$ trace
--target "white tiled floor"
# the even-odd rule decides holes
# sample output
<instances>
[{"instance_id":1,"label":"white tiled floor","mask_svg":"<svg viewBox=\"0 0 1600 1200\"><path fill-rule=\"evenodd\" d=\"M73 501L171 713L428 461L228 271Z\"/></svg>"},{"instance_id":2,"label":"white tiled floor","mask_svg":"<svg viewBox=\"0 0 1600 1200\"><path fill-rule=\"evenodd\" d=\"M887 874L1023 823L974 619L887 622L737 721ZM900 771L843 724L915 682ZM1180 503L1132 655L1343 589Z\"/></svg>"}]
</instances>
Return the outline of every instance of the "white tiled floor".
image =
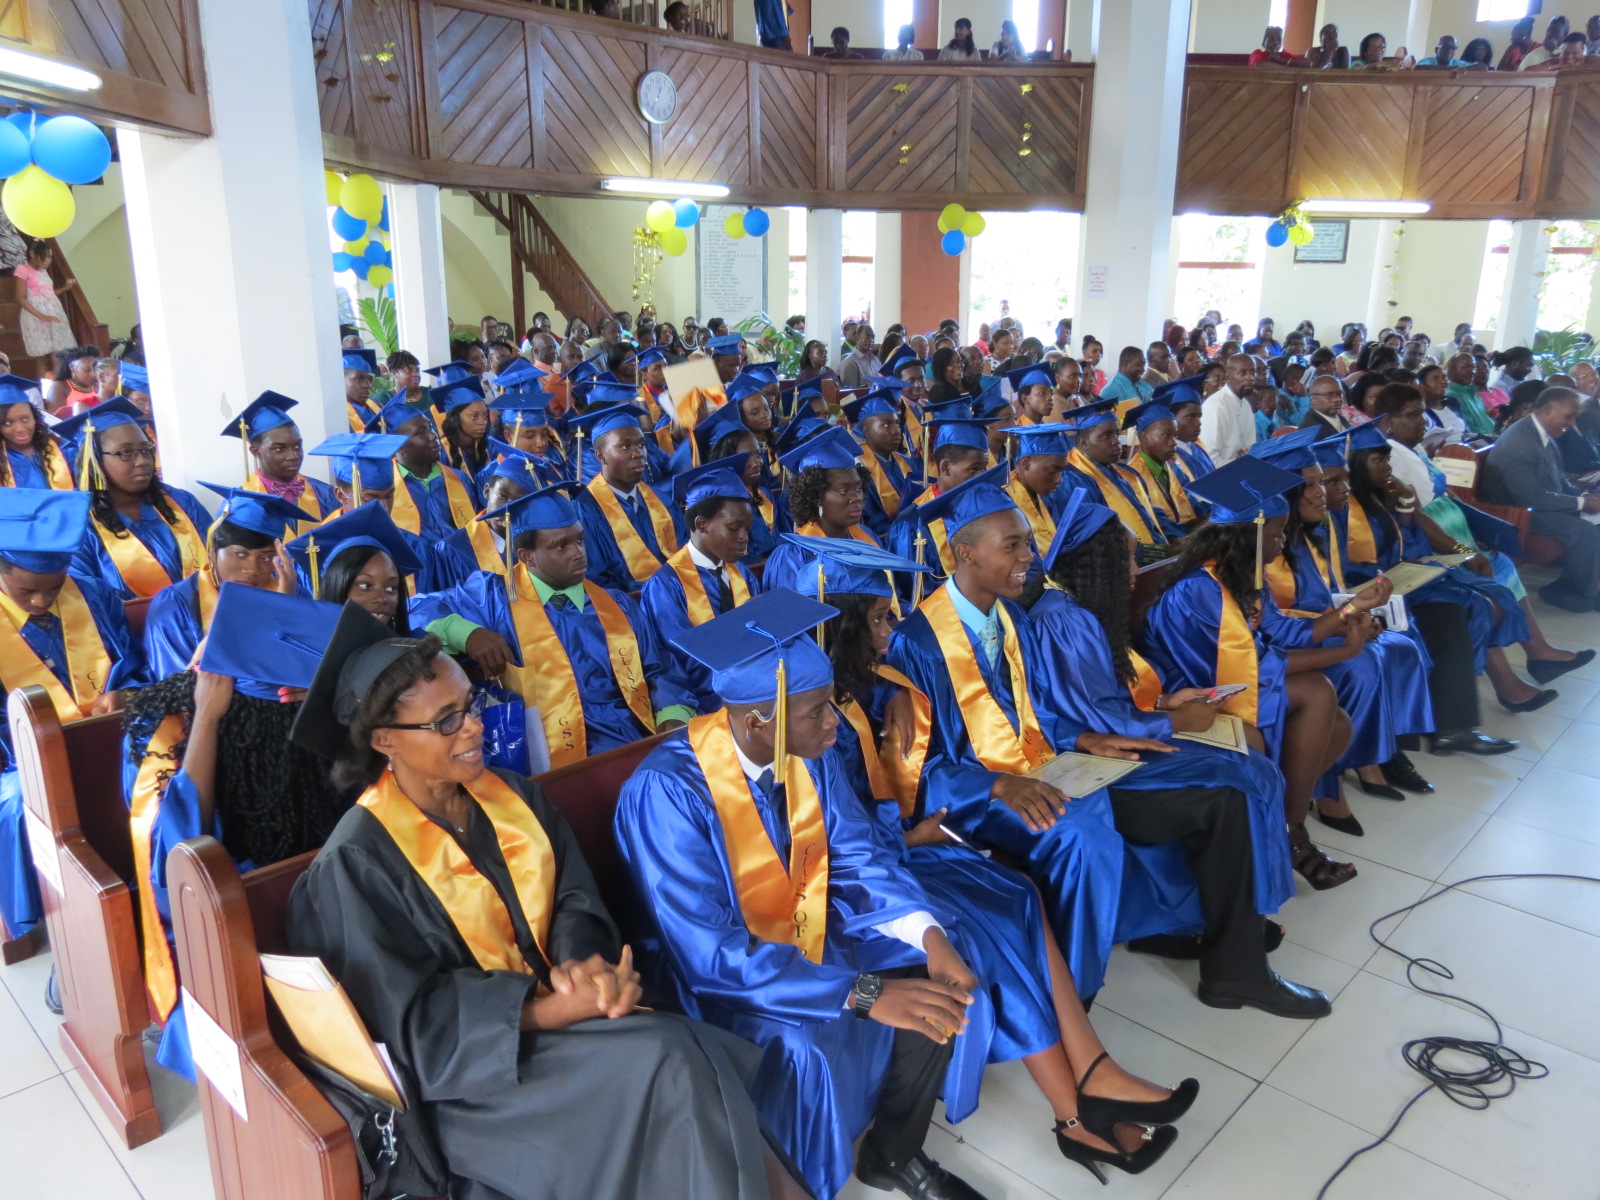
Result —
<instances>
[{"instance_id":1,"label":"white tiled floor","mask_svg":"<svg viewBox=\"0 0 1600 1200\"><path fill-rule=\"evenodd\" d=\"M1114 1176L1107 1192L1055 1152L1046 1109L1019 1063L990 1070L981 1110L958 1127L936 1127L929 1150L993 1200L1112 1195L1128 1200L1310 1200L1343 1157L1381 1132L1421 1084L1399 1058L1402 1042L1428 1034L1491 1037L1481 1017L1405 987L1403 962L1376 949L1365 931L1373 919L1420 898L1433 882L1504 872L1600 875L1600 665L1555 682L1563 696L1542 713L1512 718L1485 693L1485 729L1526 739L1519 753L1495 759L1414 757L1440 793L1399 804L1353 796L1368 836L1352 840L1314 826L1329 851L1358 861L1361 877L1336 891L1315 895L1304 886L1280 916L1289 932L1273 963L1282 973L1336 993L1334 1016L1313 1025L1205 1008L1194 999L1195 967L1118 953L1095 1011L1096 1027L1120 1062L1157 1080L1199 1077L1203 1089L1168 1156L1144 1177ZM1600 1189L1600 1037L1593 1015L1600 988L1600 884L1544 880L1484 882L1427 905L1389 930L1398 948L1444 960L1457 974L1453 987L1496 1012L1511 1048L1551 1069L1486 1112L1469 1112L1434 1095L1417 1104L1389 1145L1363 1157L1332 1189L1329 1200L1596 1200ZM110 1132L59 1047L55 1021L43 1007L48 955L0 972L0 1195L53 1200L212 1200L210 1173L193 1089L158 1068L152 1072L167 1133L131 1153ZM1539 609L1548 634L1558 645L1600 647L1600 619ZM853 1186L848 1200L885 1195Z\"/></svg>"}]
</instances>

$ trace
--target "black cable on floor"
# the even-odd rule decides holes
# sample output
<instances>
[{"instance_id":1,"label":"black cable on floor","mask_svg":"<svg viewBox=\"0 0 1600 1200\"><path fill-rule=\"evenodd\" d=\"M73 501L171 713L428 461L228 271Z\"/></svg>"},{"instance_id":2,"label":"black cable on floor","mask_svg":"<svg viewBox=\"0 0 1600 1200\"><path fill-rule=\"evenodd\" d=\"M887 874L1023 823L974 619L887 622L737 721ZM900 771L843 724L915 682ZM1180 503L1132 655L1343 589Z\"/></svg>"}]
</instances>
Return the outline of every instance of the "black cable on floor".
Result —
<instances>
[{"instance_id":1,"label":"black cable on floor","mask_svg":"<svg viewBox=\"0 0 1600 1200\"><path fill-rule=\"evenodd\" d=\"M1430 1092L1438 1091L1460 1106L1479 1111L1512 1094L1520 1080L1545 1078L1550 1072L1544 1064L1525 1058L1505 1045L1500 1021L1485 1007L1463 997L1424 986L1414 973L1422 971L1446 980L1455 979L1451 970L1436 959L1410 956L1394 948L1379 935L1378 926L1455 890L1474 883L1509 880L1565 880L1600 884L1600 878L1577 875L1540 873L1479 875L1447 884L1413 903L1376 919L1369 927L1369 934L1379 946L1407 962L1407 984L1423 994L1457 1002L1479 1013L1494 1029L1492 1042L1441 1035L1419 1038L1405 1043L1400 1052L1408 1065L1429 1082L1409 1099L1380 1137L1350 1154L1319 1189L1315 1200L1324 1200L1332 1185L1360 1156L1388 1142L1411 1109ZM1472 1066L1446 1066L1440 1056L1473 1062Z\"/></svg>"}]
</instances>

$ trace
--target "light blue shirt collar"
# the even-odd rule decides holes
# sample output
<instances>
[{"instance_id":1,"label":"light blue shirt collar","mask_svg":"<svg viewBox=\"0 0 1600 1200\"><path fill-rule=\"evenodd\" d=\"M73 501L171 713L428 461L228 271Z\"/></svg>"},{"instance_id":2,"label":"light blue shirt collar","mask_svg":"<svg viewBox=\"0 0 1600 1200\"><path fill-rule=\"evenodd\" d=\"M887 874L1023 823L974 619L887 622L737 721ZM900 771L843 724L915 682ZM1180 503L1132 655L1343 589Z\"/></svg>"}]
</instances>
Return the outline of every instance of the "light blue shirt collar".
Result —
<instances>
[{"instance_id":1,"label":"light blue shirt collar","mask_svg":"<svg viewBox=\"0 0 1600 1200\"><path fill-rule=\"evenodd\" d=\"M986 613L979 609L959 591L952 576L944 585L963 624L975 635L981 637L985 630L998 626L998 600L995 607Z\"/></svg>"}]
</instances>

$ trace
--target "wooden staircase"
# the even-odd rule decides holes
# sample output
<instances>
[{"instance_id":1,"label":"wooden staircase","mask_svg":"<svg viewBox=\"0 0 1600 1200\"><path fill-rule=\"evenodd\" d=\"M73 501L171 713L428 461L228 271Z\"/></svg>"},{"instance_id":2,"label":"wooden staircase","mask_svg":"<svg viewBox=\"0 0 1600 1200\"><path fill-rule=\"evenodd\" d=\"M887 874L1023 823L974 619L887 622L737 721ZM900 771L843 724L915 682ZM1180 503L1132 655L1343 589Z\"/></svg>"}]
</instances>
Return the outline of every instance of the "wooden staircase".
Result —
<instances>
[{"instance_id":1,"label":"wooden staircase","mask_svg":"<svg viewBox=\"0 0 1600 1200\"><path fill-rule=\"evenodd\" d=\"M20 329L22 311L20 302L24 292L22 280L0 274L0 351L9 356L13 373L32 378L54 373L56 366L53 356L31 357L26 353ZM55 240L49 239L53 252L51 275L74 337L79 345L96 346L103 355L110 351L109 329L97 319L79 282L69 290L63 287L74 275L63 251Z\"/></svg>"},{"instance_id":2,"label":"wooden staircase","mask_svg":"<svg viewBox=\"0 0 1600 1200\"><path fill-rule=\"evenodd\" d=\"M509 234L511 246L513 325L519 336L527 327L526 299L523 284L524 273L532 275L566 320L578 316L597 332L601 321L614 311L527 196L520 193L471 190L472 199Z\"/></svg>"}]
</instances>

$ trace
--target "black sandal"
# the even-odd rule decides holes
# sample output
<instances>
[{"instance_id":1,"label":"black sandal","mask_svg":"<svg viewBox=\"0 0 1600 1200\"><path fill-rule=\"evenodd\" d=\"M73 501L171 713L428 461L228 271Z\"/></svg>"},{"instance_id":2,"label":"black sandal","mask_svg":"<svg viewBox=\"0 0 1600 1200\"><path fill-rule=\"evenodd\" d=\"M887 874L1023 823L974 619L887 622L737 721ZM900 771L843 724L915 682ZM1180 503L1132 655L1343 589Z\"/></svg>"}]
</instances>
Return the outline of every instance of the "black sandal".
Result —
<instances>
[{"instance_id":1,"label":"black sandal","mask_svg":"<svg viewBox=\"0 0 1600 1200\"><path fill-rule=\"evenodd\" d=\"M1341 885L1356 877L1358 872L1354 864L1337 862L1329 857L1312 842L1308 832L1303 824L1289 826L1289 839L1294 868L1316 891L1328 890Z\"/></svg>"}]
</instances>

